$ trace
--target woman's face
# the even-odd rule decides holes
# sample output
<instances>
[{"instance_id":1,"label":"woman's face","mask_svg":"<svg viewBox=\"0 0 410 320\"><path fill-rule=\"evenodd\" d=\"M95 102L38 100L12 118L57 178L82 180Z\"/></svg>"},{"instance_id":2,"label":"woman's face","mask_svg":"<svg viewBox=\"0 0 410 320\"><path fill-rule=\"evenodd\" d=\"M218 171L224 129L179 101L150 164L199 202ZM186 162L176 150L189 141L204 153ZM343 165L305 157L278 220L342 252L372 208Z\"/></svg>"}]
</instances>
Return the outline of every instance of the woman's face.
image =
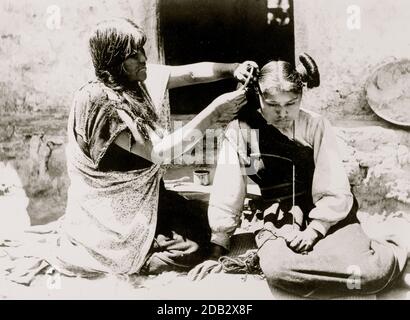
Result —
<instances>
[{"instance_id":1,"label":"woman's face","mask_svg":"<svg viewBox=\"0 0 410 320\"><path fill-rule=\"evenodd\" d=\"M280 128L287 128L291 126L294 120L298 118L302 94L300 93L289 92L289 91L266 90L263 94L259 96L261 107L261 113L267 122L267 123Z\"/></svg>"},{"instance_id":2,"label":"woman's face","mask_svg":"<svg viewBox=\"0 0 410 320\"><path fill-rule=\"evenodd\" d=\"M144 49L140 48L141 49L136 50L129 56L127 58L123 63L124 72L126 76L128 81L131 82L143 81L147 78L146 69L146 57Z\"/></svg>"}]
</instances>

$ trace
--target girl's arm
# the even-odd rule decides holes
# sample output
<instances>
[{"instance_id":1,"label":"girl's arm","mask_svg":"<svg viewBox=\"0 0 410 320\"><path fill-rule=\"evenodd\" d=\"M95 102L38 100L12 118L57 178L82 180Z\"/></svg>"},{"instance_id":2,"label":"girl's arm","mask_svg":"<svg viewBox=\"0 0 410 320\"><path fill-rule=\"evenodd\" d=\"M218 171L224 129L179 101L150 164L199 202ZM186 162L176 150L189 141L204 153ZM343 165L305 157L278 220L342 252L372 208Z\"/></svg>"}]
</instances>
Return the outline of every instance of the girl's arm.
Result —
<instances>
[{"instance_id":1,"label":"girl's arm","mask_svg":"<svg viewBox=\"0 0 410 320\"><path fill-rule=\"evenodd\" d=\"M336 137L329 121L320 116L315 123L316 128L313 131L313 142L315 166L312 189L313 201L316 207L308 214L312 220L310 227L325 236L331 226L342 220L347 216L353 205L353 196L350 190L350 186L348 178L338 152Z\"/></svg>"},{"instance_id":2,"label":"girl's arm","mask_svg":"<svg viewBox=\"0 0 410 320\"><path fill-rule=\"evenodd\" d=\"M240 164L238 154L231 144L226 138L222 144L218 157L217 167L215 172L209 204L208 213L208 218L212 233L211 242L224 248L229 251L229 239L235 230L239 225L244 201L246 194L247 176Z\"/></svg>"}]
</instances>

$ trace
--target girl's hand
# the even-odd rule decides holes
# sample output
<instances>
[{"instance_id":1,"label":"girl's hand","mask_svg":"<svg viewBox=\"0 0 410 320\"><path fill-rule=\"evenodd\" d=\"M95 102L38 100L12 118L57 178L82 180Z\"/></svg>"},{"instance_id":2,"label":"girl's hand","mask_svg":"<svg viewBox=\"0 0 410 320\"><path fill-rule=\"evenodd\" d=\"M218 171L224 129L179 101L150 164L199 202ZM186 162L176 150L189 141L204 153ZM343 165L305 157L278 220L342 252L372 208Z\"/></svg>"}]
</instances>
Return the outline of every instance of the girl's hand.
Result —
<instances>
[{"instance_id":1,"label":"girl's hand","mask_svg":"<svg viewBox=\"0 0 410 320\"><path fill-rule=\"evenodd\" d=\"M286 242L290 248L294 251L298 253L305 253L313 248L313 247L321 237L321 236L317 231L313 229L308 227L304 231L300 231L296 229L292 232L291 232L284 236Z\"/></svg>"},{"instance_id":2,"label":"girl's hand","mask_svg":"<svg viewBox=\"0 0 410 320\"><path fill-rule=\"evenodd\" d=\"M221 246L211 243L209 259L205 261L193 268L188 274L188 278L192 281L197 281L202 279L209 274L214 273L218 273L222 272L222 264L218 260L223 254L227 252L227 250Z\"/></svg>"},{"instance_id":3,"label":"girl's hand","mask_svg":"<svg viewBox=\"0 0 410 320\"><path fill-rule=\"evenodd\" d=\"M234 72L234 76L239 82L244 83L245 83L248 78L252 81L257 81L257 77L259 73L259 68L256 62L252 61L245 61L238 66Z\"/></svg>"},{"instance_id":4,"label":"girl's hand","mask_svg":"<svg viewBox=\"0 0 410 320\"><path fill-rule=\"evenodd\" d=\"M217 116L219 121L229 121L236 117L242 106L246 104L247 100L246 99L246 89L239 89L235 91L223 94L215 99L212 103L213 109Z\"/></svg>"},{"instance_id":5,"label":"girl's hand","mask_svg":"<svg viewBox=\"0 0 410 320\"><path fill-rule=\"evenodd\" d=\"M193 281L197 281L201 280L210 274L220 273L223 271L222 264L217 261L213 260L206 260L192 269L187 275L189 280Z\"/></svg>"}]
</instances>

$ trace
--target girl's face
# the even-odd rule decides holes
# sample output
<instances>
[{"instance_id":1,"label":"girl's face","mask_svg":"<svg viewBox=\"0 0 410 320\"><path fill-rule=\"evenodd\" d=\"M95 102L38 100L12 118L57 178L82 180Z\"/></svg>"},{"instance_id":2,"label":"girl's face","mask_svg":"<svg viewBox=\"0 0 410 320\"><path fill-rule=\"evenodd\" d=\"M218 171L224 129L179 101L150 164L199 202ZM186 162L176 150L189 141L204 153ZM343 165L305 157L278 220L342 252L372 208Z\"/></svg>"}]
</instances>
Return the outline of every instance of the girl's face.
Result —
<instances>
[{"instance_id":1,"label":"girl's face","mask_svg":"<svg viewBox=\"0 0 410 320\"><path fill-rule=\"evenodd\" d=\"M127 78L128 82L132 82L143 81L147 78L146 69L146 57L144 49L140 48L141 49L136 50L130 55L127 58L123 63L124 72Z\"/></svg>"},{"instance_id":2,"label":"girl's face","mask_svg":"<svg viewBox=\"0 0 410 320\"><path fill-rule=\"evenodd\" d=\"M259 96L261 107L261 113L267 122L267 123L280 128L289 128L292 124L294 120L297 120L299 113L300 106L302 94L300 93L295 93L287 91L267 90L263 94Z\"/></svg>"}]
</instances>

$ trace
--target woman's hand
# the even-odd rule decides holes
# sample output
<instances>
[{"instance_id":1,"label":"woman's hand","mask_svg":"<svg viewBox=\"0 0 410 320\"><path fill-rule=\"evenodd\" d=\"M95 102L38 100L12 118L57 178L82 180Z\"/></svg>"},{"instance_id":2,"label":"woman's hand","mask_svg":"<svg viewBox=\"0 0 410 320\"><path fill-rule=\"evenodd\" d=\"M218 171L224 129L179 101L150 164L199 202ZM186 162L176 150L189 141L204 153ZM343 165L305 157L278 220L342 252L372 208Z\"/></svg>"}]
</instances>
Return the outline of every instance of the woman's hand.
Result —
<instances>
[{"instance_id":1,"label":"woman's hand","mask_svg":"<svg viewBox=\"0 0 410 320\"><path fill-rule=\"evenodd\" d=\"M213 112L214 112L219 121L229 121L236 117L242 106L246 104L247 100L246 99L246 89L242 88L235 91L223 94L215 99L211 104L213 108Z\"/></svg>"},{"instance_id":2,"label":"woman's hand","mask_svg":"<svg viewBox=\"0 0 410 320\"><path fill-rule=\"evenodd\" d=\"M172 238L169 238L161 234L157 236L156 241L158 245L162 250L166 250L171 252L178 256L188 255L197 251L199 247L197 243L189 239L185 238L173 231L172 232Z\"/></svg>"},{"instance_id":3,"label":"woman's hand","mask_svg":"<svg viewBox=\"0 0 410 320\"><path fill-rule=\"evenodd\" d=\"M321 237L321 236L317 231L313 229L308 227L304 231L300 231L296 229L289 233L284 236L286 242L290 248L294 251L298 253L305 253L311 250L313 247Z\"/></svg>"},{"instance_id":4,"label":"woman's hand","mask_svg":"<svg viewBox=\"0 0 410 320\"><path fill-rule=\"evenodd\" d=\"M257 77L259 73L259 68L256 62L252 61L246 61L242 63L235 69L234 73L234 77L240 82L245 83L248 78L252 81L257 81Z\"/></svg>"}]
</instances>

